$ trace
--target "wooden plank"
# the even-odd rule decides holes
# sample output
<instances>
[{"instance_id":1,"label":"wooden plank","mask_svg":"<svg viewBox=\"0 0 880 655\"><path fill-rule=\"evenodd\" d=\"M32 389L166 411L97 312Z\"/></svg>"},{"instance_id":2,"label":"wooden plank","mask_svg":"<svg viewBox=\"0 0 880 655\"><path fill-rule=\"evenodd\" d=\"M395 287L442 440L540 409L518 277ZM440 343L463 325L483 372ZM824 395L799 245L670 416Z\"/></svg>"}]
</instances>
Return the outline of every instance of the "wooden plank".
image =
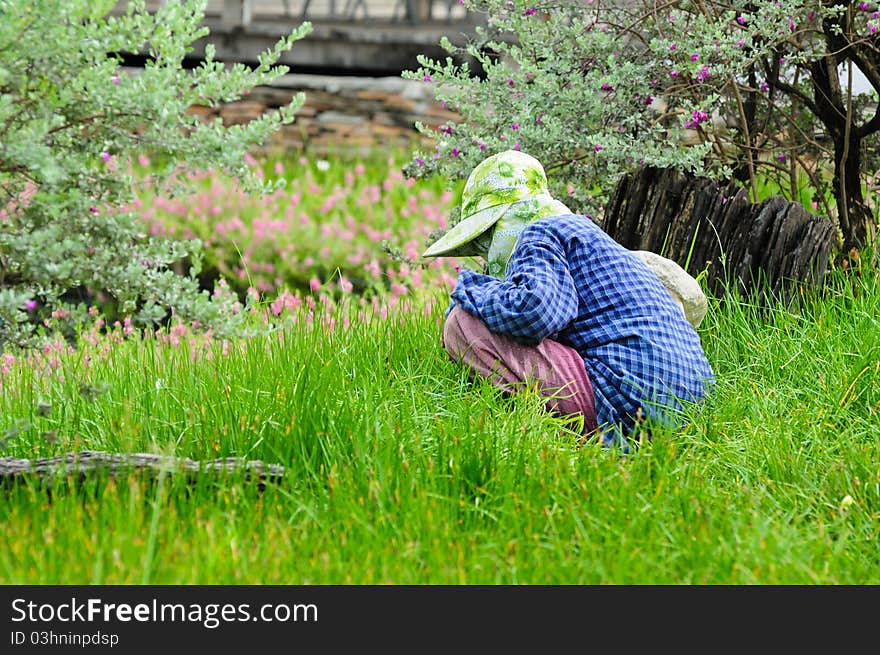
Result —
<instances>
[{"instance_id":1,"label":"wooden plank","mask_svg":"<svg viewBox=\"0 0 880 655\"><path fill-rule=\"evenodd\" d=\"M11 457L0 457L0 485L7 485L34 479L50 484L58 478L74 478L79 481L101 474L110 476L137 473L153 479L163 473L175 476L181 476L193 482L198 477L219 476L224 474L242 477L248 481L256 481L262 489L268 483L280 482L285 474L284 466L267 464L257 460L248 461L243 458L224 458L206 461L148 453L114 453L86 450L45 458L31 460Z\"/></svg>"}]
</instances>

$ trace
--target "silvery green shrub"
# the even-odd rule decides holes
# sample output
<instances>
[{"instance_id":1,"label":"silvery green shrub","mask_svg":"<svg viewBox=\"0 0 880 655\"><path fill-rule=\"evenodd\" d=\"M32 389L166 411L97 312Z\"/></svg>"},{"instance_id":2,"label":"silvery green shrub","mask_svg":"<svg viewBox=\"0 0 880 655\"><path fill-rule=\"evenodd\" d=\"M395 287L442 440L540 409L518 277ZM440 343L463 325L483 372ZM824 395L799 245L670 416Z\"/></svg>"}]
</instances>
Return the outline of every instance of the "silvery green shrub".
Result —
<instances>
[{"instance_id":1,"label":"silvery green shrub","mask_svg":"<svg viewBox=\"0 0 880 655\"><path fill-rule=\"evenodd\" d=\"M110 15L116 0L0 0L0 307L0 345L33 345L46 335L43 324L61 324L73 331L77 322L98 299L145 326L153 325L172 313L185 321L194 321L223 335L242 330L244 318L237 299L220 286L212 293L200 289L196 279L201 243L149 236L127 204L136 196L130 162L144 154L161 163L150 182L169 195L186 190L187 173L215 169L236 176L254 193L274 187L258 180L246 162L244 155L281 126L292 122L305 97L296 95L287 106L244 125L225 126L219 121L200 121L189 109L194 105L210 106L240 98L256 85L268 83L288 69L275 62L311 29L306 22L264 54L255 67L218 63L209 44L203 61L194 69L185 69L184 60L195 41L208 33L202 25L206 0L187 0L163 3L155 13L146 12L143 0L130 1L124 15ZM143 53L147 62L134 73L122 67L121 53Z\"/></svg>"},{"instance_id":2,"label":"silvery green shrub","mask_svg":"<svg viewBox=\"0 0 880 655\"><path fill-rule=\"evenodd\" d=\"M651 2L636 0L463 0L470 11L485 12L487 23L465 47L454 46L448 38L441 41L449 56L443 61L420 56L418 68L403 75L433 85L435 97L462 117L434 129L419 123L418 130L436 140L435 150L417 152L405 171L416 178L439 173L454 179L465 177L481 158L507 148L523 149L543 161L555 193L574 210L597 215L620 175L643 165L668 166L704 175L737 179L750 188L756 201L763 184L839 221L843 249L861 248L873 239L875 221L863 191L865 182L880 168L876 135L880 128L877 94L880 89L880 24L876 2L800 1ZM870 93L858 95L847 93L848 66L858 67L867 79Z\"/></svg>"}]
</instances>

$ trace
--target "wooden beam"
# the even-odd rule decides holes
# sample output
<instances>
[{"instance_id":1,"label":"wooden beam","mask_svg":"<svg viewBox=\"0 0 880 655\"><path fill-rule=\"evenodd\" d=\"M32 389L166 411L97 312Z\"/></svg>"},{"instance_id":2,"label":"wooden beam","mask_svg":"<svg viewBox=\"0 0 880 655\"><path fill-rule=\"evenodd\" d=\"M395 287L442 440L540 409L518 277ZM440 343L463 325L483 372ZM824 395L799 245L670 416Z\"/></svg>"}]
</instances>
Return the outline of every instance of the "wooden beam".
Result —
<instances>
[{"instance_id":1,"label":"wooden beam","mask_svg":"<svg viewBox=\"0 0 880 655\"><path fill-rule=\"evenodd\" d=\"M79 451L53 457L32 460L9 457L0 457L0 486L36 479L51 485L53 480L59 478L75 478L77 482L99 474L112 476L136 473L154 478L162 474L181 476L193 482L197 477L218 476L222 474L238 474L248 481L256 480L262 489L267 482L279 482L285 474L284 466L268 465L256 460L248 461L242 458L224 458L206 461L195 461L191 459L147 453L111 453L99 451Z\"/></svg>"}]
</instances>

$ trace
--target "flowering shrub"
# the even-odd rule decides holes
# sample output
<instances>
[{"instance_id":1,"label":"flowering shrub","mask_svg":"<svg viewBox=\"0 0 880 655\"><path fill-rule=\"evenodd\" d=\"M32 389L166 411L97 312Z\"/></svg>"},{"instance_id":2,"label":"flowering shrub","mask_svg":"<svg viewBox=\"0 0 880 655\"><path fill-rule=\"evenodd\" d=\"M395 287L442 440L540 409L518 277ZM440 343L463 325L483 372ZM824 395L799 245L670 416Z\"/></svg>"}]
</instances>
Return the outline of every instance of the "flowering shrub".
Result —
<instances>
[{"instance_id":1,"label":"flowering shrub","mask_svg":"<svg viewBox=\"0 0 880 655\"><path fill-rule=\"evenodd\" d=\"M173 313L232 334L242 326L233 309L236 298L220 289L216 295L201 292L196 279L172 266L187 259L197 270L200 242L180 241L147 234L135 213L119 210L135 196L128 161L144 153L160 155L164 165L154 175L159 180L186 182L173 172L218 169L241 179L246 190L272 192L275 187L252 176L243 155L281 126L291 122L304 97L296 95L288 105L247 124L225 128L219 121L203 122L187 111L195 104L211 105L237 99L257 84L267 84L288 69L274 63L312 28L307 22L263 55L255 69L215 61L209 45L204 62L191 72L181 65L193 42L204 36L204 0L163 3L154 13L147 13L143 0L129 1L125 15L109 17L116 0L37 0L26 2L0 1L0 191L0 344L37 345L35 330L48 322L65 326L68 331L87 317L86 309L94 297L102 297L140 325L152 325ZM146 53L146 63L135 75L123 71L119 53Z\"/></svg>"},{"instance_id":2,"label":"flowering shrub","mask_svg":"<svg viewBox=\"0 0 880 655\"><path fill-rule=\"evenodd\" d=\"M574 210L598 214L620 174L642 165L668 166L716 177L731 177L749 185L756 201L759 178L775 180L777 189L796 199L799 180L805 177L821 210L839 221L845 249L872 241L874 223L864 197L864 181L880 164L873 134L880 130L877 99L879 59L876 34L880 21L877 3L789 1L674 3L600 1L463 0L469 10L486 12L488 24L467 47L454 47L447 38L440 43L453 56L442 62L420 56L420 68L403 75L434 86L435 97L462 116L435 131L421 124L417 128L436 139L434 152L417 152L406 168L410 175L462 178L485 156L509 148L526 150L545 164L553 191ZM836 73L861 66L874 92L870 95L848 94Z\"/></svg>"},{"instance_id":3,"label":"flowering shrub","mask_svg":"<svg viewBox=\"0 0 880 655\"><path fill-rule=\"evenodd\" d=\"M376 155L365 162L341 156L330 161L299 155L275 154L265 161L247 157L256 176L272 175L287 182L283 187L262 196L247 195L234 180L209 171L190 175L194 193L169 199L162 194L145 193L132 204L150 234L185 240L197 239L204 244L203 283L209 289L219 278L242 299L253 296L275 308L301 302L306 296L336 298L355 295L358 301L383 303L427 289L448 288L454 280L451 261L434 259L417 263L431 227L444 225L452 196L441 181L420 181L402 176L399 158ZM400 257L389 256L391 250L400 250Z\"/></svg>"}]
</instances>

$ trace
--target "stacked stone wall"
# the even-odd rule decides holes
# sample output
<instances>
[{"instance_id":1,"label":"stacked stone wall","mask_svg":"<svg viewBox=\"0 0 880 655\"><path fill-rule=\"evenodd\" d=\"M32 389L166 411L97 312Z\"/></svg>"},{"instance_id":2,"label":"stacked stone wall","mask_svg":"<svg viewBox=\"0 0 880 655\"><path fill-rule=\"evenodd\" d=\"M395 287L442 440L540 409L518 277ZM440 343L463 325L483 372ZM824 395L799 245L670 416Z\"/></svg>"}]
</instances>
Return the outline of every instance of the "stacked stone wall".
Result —
<instances>
[{"instance_id":1,"label":"stacked stone wall","mask_svg":"<svg viewBox=\"0 0 880 655\"><path fill-rule=\"evenodd\" d=\"M420 134L415 128L416 121L435 127L458 116L435 101L431 86L422 82L391 77L372 78L311 75L285 75L271 86L256 87L246 98L215 108L196 106L191 111L207 118L220 116L226 125L245 123L267 111L287 104L295 93L301 91L305 93L305 103L296 114L296 121L272 135L266 148L294 149L317 154L347 150L364 153L380 148L398 149L431 144L432 139Z\"/></svg>"}]
</instances>

